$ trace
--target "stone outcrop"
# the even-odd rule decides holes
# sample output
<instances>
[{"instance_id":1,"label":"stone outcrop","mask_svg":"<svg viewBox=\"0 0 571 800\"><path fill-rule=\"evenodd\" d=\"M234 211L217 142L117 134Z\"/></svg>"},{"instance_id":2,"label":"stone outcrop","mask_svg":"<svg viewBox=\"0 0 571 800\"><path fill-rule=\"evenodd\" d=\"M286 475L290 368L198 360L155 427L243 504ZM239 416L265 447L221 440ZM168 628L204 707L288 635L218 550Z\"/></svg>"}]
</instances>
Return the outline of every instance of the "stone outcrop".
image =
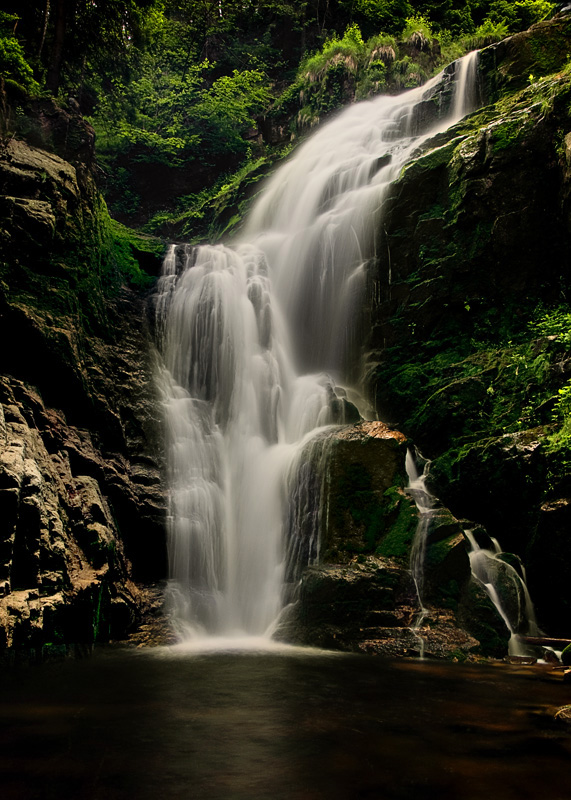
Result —
<instances>
[{"instance_id":1,"label":"stone outcrop","mask_svg":"<svg viewBox=\"0 0 571 800\"><path fill-rule=\"evenodd\" d=\"M478 654L501 656L505 655L507 636L490 646L489 639L483 644L458 623L458 615L452 609L431 605L421 620L421 610L410 570L392 560L374 556L368 556L344 565L323 565L311 567L305 572L300 585L298 603L286 610L277 635L288 641L325 648L395 657L423 655L436 658L464 658ZM486 605L486 609L496 627L495 612ZM474 616L474 624L482 616L481 609ZM466 616L471 612L463 608Z\"/></svg>"},{"instance_id":2,"label":"stone outcrop","mask_svg":"<svg viewBox=\"0 0 571 800\"><path fill-rule=\"evenodd\" d=\"M42 100L31 115L27 140L12 138L0 149L0 180L2 223L0 230L0 424L0 648L32 649L59 648L125 636L140 616L150 596L146 586L164 578L166 570L159 406L152 380L153 358L144 293L128 286L103 201L97 192L93 174L93 131L80 118Z\"/></svg>"},{"instance_id":3,"label":"stone outcrop","mask_svg":"<svg viewBox=\"0 0 571 800\"><path fill-rule=\"evenodd\" d=\"M124 339L113 345L94 340L96 347L84 364L86 383L85 402L94 406L86 427L70 423L61 409L47 408L38 390L13 376L0 377L0 442L1 574L0 627L4 632L0 646L31 647L123 638L142 614L146 598L142 585L165 578L166 560L163 524L165 502L160 470L157 401L150 383L150 365L140 362L149 344L133 325L144 309L142 300L127 296L115 305L124 325L133 326Z\"/></svg>"},{"instance_id":4,"label":"stone outcrop","mask_svg":"<svg viewBox=\"0 0 571 800\"><path fill-rule=\"evenodd\" d=\"M417 585L410 570L411 555L420 527L419 512L408 488L405 459L410 443L403 434L380 422L363 422L329 431L309 444L301 457L297 472L305 490L295 486L291 496L298 513L290 515L289 556L292 563L314 562L305 570L288 569L288 605L280 621L277 636L285 641L342 650L396 656L426 656L463 659L475 655L501 657L506 654L509 631L483 588L472 578L464 527L447 509L437 506L430 510L422 574ZM320 531L320 549L314 546ZM418 593L420 588L424 617Z\"/></svg>"}]
</instances>

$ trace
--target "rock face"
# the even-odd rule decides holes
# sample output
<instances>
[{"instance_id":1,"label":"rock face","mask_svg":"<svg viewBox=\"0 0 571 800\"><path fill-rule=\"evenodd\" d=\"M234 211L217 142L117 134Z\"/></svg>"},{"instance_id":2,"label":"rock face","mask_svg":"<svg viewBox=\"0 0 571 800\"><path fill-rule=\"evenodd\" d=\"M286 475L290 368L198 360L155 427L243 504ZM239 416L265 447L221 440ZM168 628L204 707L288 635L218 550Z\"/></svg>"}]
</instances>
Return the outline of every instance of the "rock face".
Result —
<instances>
[{"instance_id":1,"label":"rock face","mask_svg":"<svg viewBox=\"0 0 571 800\"><path fill-rule=\"evenodd\" d=\"M365 422L336 431L329 442L325 484L326 508L321 527L320 558L325 561L345 560L353 555L377 551L388 556L396 554L387 538L391 530L397 529L401 535L401 544L411 536L416 526L416 511L410 497L405 496L404 491L407 481L404 463L407 446L406 437L398 431L391 430L381 422Z\"/></svg>"},{"instance_id":2,"label":"rock face","mask_svg":"<svg viewBox=\"0 0 571 800\"><path fill-rule=\"evenodd\" d=\"M89 433L68 428L62 414L45 408L39 396L20 382L3 378L1 382L2 420L0 447L0 506L2 510L2 548L0 618L4 646L12 647L73 642L89 642L121 633L133 622L138 592L128 579L129 572L122 543L108 503L97 480L92 475L73 472L72 457L103 469L102 457L95 451Z\"/></svg>"},{"instance_id":3,"label":"rock face","mask_svg":"<svg viewBox=\"0 0 571 800\"><path fill-rule=\"evenodd\" d=\"M410 444L402 434L379 422L364 422L332 430L306 448L298 473L308 495L294 490L291 501L300 509L290 519L290 561L314 561L313 565L301 572L289 567L289 604L281 620L277 635L286 641L329 648L396 656L425 654L435 657L466 657L470 654L504 656L510 633L485 592L471 576L467 545L462 525L447 509L436 507L427 512L430 522L425 527L407 485L405 458ZM415 583L410 564L412 552L423 530L427 533L422 567ZM311 549L320 529L320 548ZM310 479L314 473L321 476L319 481Z\"/></svg>"},{"instance_id":4,"label":"rock face","mask_svg":"<svg viewBox=\"0 0 571 800\"><path fill-rule=\"evenodd\" d=\"M553 434L566 418L558 397L571 375L567 317L571 292L571 205L571 158L569 154L571 78L565 59L571 37L571 18L566 14L482 51L480 59L481 88L489 104L425 146L422 155L406 168L390 190L376 252L390 255L391 281L388 277L389 258L381 257L370 277L370 350L369 383L379 416L402 429L432 461L432 488L455 515L480 521L503 546L523 557L540 626L554 635L566 635L571 609L566 565L571 563L571 540L562 533L571 526L568 499L571 486L568 449L564 437L554 441ZM556 548L559 554L557 566L550 561Z\"/></svg>"},{"instance_id":5,"label":"rock face","mask_svg":"<svg viewBox=\"0 0 571 800\"><path fill-rule=\"evenodd\" d=\"M127 349L95 342L100 348L85 365L87 375L91 374L84 401L94 404L88 428L70 424L62 410L46 407L37 389L11 376L0 377L0 507L2 511L1 544L2 551L0 617L4 646L24 647L98 641L125 636L142 611L144 595L139 584L160 580L167 574L163 526L164 500L159 461L157 405L141 355L150 346L143 336L132 336L120 343ZM116 303L117 313L131 312L131 323L144 304L130 297ZM127 350L136 341L133 353Z\"/></svg>"},{"instance_id":6,"label":"rock face","mask_svg":"<svg viewBox=\"0 0 571 800\"><path fill-rule=\"evenodd\" d=\"M123 636L139 617L147 595L143 584L162 579L166 573L158 402L152 381L152 350L143 295L125 287L110 235L107 212L96 190L92 170L93 140L91 128L79 119L43 102L32 120L30 138L42 148L12 138L0 151L0 183L3 218L0 234L0 333L3 343L0 356L0 648L35 649L90 643Z\"/></svg>"}]
</instances>

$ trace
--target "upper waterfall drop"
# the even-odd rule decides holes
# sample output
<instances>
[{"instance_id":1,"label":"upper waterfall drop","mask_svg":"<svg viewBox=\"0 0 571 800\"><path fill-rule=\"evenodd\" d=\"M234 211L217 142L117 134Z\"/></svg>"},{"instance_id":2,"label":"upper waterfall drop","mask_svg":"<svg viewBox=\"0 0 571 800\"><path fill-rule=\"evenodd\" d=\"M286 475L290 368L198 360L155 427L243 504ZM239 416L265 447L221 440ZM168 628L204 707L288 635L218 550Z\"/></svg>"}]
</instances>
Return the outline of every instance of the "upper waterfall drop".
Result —
<instances>
[{"instance_id":1,"label":"upper waterfall drop","mask_svg":"<svg viewBox=\"0 0 571 800\"><path fill-rule=\"evenodd\" d=\"M164 399L168 453L170 594L175 625L181 635L267 635L283 604L282 589L287 548L282 535L290 469L299 451L318 428L344 421L347 398L359 404L359 316L368 262L375 257L375 231L380 221L386 189L427 139L460 119L474 104L469 70L477 58L471 54L424 86L397 97L384 96L352 106L318 130L273 177L252 212L240 242L233 246L172 247L165 261L157 297L157 325L164 364L159 379ZM427 127L417 110L430 97L442 110ZM462 93L462 101L442 89L452 86Z\"/></svg>"}]
</instances>

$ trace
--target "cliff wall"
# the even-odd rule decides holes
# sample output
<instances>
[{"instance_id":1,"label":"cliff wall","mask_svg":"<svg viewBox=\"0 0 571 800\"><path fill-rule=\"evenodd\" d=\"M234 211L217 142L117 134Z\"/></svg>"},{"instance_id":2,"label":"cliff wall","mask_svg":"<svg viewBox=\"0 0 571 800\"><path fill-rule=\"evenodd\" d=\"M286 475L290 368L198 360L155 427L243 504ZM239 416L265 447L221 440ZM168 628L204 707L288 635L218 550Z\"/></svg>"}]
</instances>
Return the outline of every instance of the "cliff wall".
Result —
<instances>
[{"instance_id":1,"label":"cliff wall","mask_svg":"<svg viewBox=\"0 0 571 800\"><path fill-rule=\"evenodd\" d=\"M480 56L481 90L488 104L424 147L421 156L409 165L392 188L377 246L381 256L371 280L369 383L380 417L399 426L432 460L432 487L455 515L482 523L503 546L523 557L541 626L562 636L569 633L571 560L571 518L569 454L564 396L571 374L570 326L571 276L571 75L568 56L571 40L571 18L567 13L484 50Z\"/></svg>"},{"instance_id":2,"label":"cliff wall","mask_svg":"<svg viewBox=\"0 0 571 800\"><path fill-rule=\"evenodd\" d=\"M135 263L133 247L126 255L125 242L118 242L94 181L93 130L79 117L61 110L49 100L28 109L30 128L26 141L5 137L0 148L0 187L2 214L0 237L0 484L0 647L49 649L125 636L149 599L148 585L165 576L164 499L160 471L161 448L158 430L158 404L152 381L152 349L146 321L145 276ZM142 262L156 269L154 255L161 247L154 242Z\"/></svg>"}]
</instances>

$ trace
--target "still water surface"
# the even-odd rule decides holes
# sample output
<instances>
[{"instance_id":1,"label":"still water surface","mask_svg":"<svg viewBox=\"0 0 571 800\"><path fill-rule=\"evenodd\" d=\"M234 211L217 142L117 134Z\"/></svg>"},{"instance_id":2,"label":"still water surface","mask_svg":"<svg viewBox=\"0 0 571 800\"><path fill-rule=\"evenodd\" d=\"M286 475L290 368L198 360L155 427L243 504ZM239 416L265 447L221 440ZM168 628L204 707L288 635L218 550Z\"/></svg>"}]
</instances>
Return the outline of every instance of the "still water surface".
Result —
<instances>
[{"instance_id":1,"label":"still water surface","mask_svg":"<svg viewBox=\"0 0 571 800\"><path fill-rule=\"evenodd\" d=\"M345 798L472 800L521 800L543 798L565 800L571 798L570 771L571 737L552 722L553 710L569 702L570 691L558 675L540 667L475 666L409 661L389 662L377 658L290 649L272 652L196 652L162 648L143 650L104 650L88 660L62 662L2 673L0 687L0 796L5 800L183 800L315 800Z\"/></svg>"}]
</instances>

